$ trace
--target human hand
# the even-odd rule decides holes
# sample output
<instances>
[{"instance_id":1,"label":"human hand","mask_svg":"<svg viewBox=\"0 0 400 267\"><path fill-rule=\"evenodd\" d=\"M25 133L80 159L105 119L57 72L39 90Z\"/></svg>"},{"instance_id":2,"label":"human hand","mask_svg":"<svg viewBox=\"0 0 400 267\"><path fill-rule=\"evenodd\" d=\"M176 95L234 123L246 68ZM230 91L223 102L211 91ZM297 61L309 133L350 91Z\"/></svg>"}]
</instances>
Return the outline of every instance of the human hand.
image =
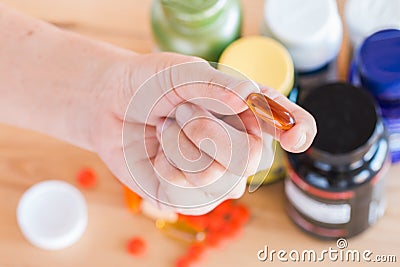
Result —
<instances>
[{"instance_id":1,"label":"human hand","mask_svg":"<svg viewBox=\"0 0 400 267\"><path fill-rule=\"evenodd\" d=\"M272 89L263 88L262 92L272 98L285 107L295 116L296 124L290 131L276 133L274 128L257 119L247 106L244 100L250 93L259 91L258 87L250 81L234 78L212 68L208 63L196 58L169 53L154 54L137 56L129 63L112 71L114 85L103 90L103 111L99 113L97 128L94 137L95 150L119 179L138 194L163 208L168 207L185 214L201 214L209 211L227 198L238 198L244 193L247 177L253 174L261 167L266 170L273 160L271 141L273 136L279 140L283 148L292 152L301 152L308 148L316 133L315 123L311 115Z\"/></svg>"},{"instance_id":2,"label":"human hand","mask_svg":"<svg viewBox=\"0 0 400 267\"><path fill-rule=\"evenodd\" d=\"M233 78L214 69L201 59L169 53L138 55L133 52L83 37L21 14L0 4L0 25L3 30L0 69L4 79L0 79L0 92L6 97L0 98L0 122L42 132L97 153L120 180L142 196L164 207L170 207L180 212L194 214L206 212L225 199L239 197L245 189L246 177L261 167L267 169L273 157L270 142L273 135L287 151L298 152L305 150L311 143L316 132L314 120L309 114L272 89L263 89L264 93L274 98L294 114L297 124L287 132L274 132L274 129L256 119L243 100L251 93L261 90L249 80ZM307 138L300 138L304 133Z\"/></svg>"}]
</instances>

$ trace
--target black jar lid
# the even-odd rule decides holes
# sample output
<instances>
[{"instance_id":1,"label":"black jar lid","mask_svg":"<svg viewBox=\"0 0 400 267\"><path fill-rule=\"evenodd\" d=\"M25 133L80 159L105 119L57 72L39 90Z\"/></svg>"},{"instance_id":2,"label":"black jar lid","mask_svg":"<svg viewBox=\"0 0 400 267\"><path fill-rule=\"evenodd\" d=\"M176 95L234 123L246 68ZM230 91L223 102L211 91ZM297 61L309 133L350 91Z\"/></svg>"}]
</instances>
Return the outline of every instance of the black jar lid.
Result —
<instances>
[{"instance_id":1,"label":"black jar lid","mask_svg":"<svg viewBox=\"0 0 400 267\"><path fill-rule=\"evenodd\" d=\"M311 90L303 100L299 104L313 115L316 121L318 132L314 141L311 147L307 152L314 158L325 163L333 165L348 165L359 160L371 149L383 132L383 127L378 127L379 118L374 100L370 94L363 89L344 83L334 83L320 86Z\"/></svg>"}]
</instances>

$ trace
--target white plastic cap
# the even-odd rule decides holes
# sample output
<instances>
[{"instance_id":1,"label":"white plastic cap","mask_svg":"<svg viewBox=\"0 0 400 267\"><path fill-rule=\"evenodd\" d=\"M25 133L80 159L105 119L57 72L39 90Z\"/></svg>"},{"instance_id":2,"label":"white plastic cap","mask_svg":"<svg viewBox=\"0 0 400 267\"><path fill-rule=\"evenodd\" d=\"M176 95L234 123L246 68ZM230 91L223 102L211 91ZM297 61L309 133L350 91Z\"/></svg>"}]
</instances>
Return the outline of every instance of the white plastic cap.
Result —
<instances>
[{"instance_id":1,"label":"white plastic cap","mask_svg":"<svg viewBox=\"0 0 400 267\"><path fill-rule=\"evenodd\" d=\"M334 59L337 55L341 46L343 29L335 0L265 0L263 33L276 39L282 43L289 51L293 59L296 69L305 72L315 70L322 67Z\"/></svg>"},{"instance_id":2,"label":"white plastic cap","mask_svg":"<svg viewBox=\"0 0 400 267\"><path fill-rule=\"evenodd\" d=\"M396 29L400 29L400 0L347 0L345 7L345 19L349 33L350 40L355 48L359 47L366 37L380 30L391 28Z\"/></svg>"},{"instance_id":3,"label":"white plastic cap","mask_svg":"<svg viewBox=\"0 0 400 267\"><path fill-rule=\"evenodd\" d=\"M27 190L23 195L19 202L17 210L17 219L20 229L27 240L33 245L46 250L53 250L62 249L70 246L80 239L86 229L87 223L87 208L85 200L80 191L66 182L53 180L38 183Z\"/></svg>"}]
</instances>

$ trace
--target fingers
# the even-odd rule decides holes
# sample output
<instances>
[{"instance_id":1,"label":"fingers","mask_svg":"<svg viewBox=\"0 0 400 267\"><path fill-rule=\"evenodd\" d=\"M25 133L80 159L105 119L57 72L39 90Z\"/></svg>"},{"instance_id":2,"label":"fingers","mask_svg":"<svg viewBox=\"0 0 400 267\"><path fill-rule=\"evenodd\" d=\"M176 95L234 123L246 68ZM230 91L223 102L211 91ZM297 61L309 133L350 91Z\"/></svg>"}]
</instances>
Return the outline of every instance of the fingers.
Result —
<instances>
[{"instance_id":1,"label":"fingers","mask_svg":"<svg viewBox=\"0 0 400 267\"><path fill-rule=\"evenodd\" d=\"M216 118L207 111L195 105L186 103L179 106L176 111L176 120L179 125L187 137L198 147L219 163L230 172L239 176L247 176L253 174L257 168L261 155L262 145L262 141L260 137L240 131L223 121Z\"/></svg>"},{"instance_id":2,"label":"fingers","mask_svg":"<svg viewBox=\"0 0 400 267\"><path fill-rule=\"evenodd\" d=\"M137 89L134 93L125 115L125 120L145 123L153 125L157 124L157 119L161 117L169 116L174 108L180 104L188 101L198 105L210 111L224 115L237 114L247 109L246 98L250 93L259 92L259 87L252 81L231 76L213 68L205 61L194 57L184 56L172 53L160 53L152 58L145 57L154 64L158 66L158 72L147 73L148 77L142 84L138 85ZM140 70L138 74L140 76L144 71ZM148 65L148 62L142 63Z\"/></svg>"},{"instance_id":3,"label":"fingers","mask_svg":"<svg viewBox=\"0 0 400 267\"><path fill-rule=\"evenodd\" d=\"M269 97L284 107L294 116L296 123L294 127L286 131L276 131L276 137L280 142L281 146L286 150L290 152L296 153L303 152L310 147L314 139L317 132L316 122L315 121L311 114L296 104L292 102L283 95L276 91L272 89L266 88L262 88L262 92ZM265 130L270 133L276 129L271 129L271 126L267 126L265 122L263 125Z\"/></svg>"},{"instance_id":4,"label":"fingers","mask_svg":"<svg viewBox=\"0 0 400 267\"><path fill-rule=\"evenodd\" d=\"M207 184L214 181L207 178L214 178L216 172L223 172L224 168L221 166L216 166L219 164L213 161L214 159L202 151L191 142L184 133L179 126L174 120L166 120L166 122L158 125L157 130L159 133L159 141L164 154L171 165L172 165L180 171L185 173L187 178L189 173L194 175L201 174L205 172L212 172L212 175L200 177L205 180L195 179L189 179L192 184L198 186Z\"/></svg>"},{"instance_id":5,"label":"fingers","mask_svg":"<svg viewBox=\"0 0 400 267\"><path fill-rule=\"evenodd\" d=\"M192 62L174 66L166 70L163 76L163 81L168 81L179 97L217 113L226 115L229 114L236 114L244 111L247 107L245 100L248 95L253 92L259 92L259 88L257 84L243 77L239 74L235 77L222 72L210 66L208 62Z\"/></svg>"},{"instance_id":6,"label":"fingers","mask_svg":"<svg viewBox=\"0 0 400 267\"><path fill-rule=\"evenodd\" d=\"M162 151L155 158L154 165L159 181L158 193L157 194L158 206L163 209L173 209L177 212L184 214L197 215L206 213L212 210L224 200L230 198L237 198L241 196L245 189L245 179L241 179L227 172L213 183L204 187L193 186L185 177L185 175L174 166L170 162ZM207 175L214 177L220 173L213 172L214 167L212 165L206 172L198 173L200 182Z\"/></svg>"},{"instance_id":7,"label":"fingers","mask_svg":"<svg viewBox=\"0 0 400 267\"><path fill-rule=\"evenodd\" d=\"M168 177L180 171L191 185L198 188L208 194L218 197L225 195L229 195L240 179L240 176L235 176L220 164L198 148L190 141L175 121L170 120L168 122L157 128L162 130L160 137L160 142L163 153L163 157L157 157L156 161L158 173L162 173L166 175L166 180L170 180ZM172 170L171 166L175 167ZM180 177L183 175L176 175ZM162 169L158 170L160 168L166 168Z\"/></svg>"}]
</instances>

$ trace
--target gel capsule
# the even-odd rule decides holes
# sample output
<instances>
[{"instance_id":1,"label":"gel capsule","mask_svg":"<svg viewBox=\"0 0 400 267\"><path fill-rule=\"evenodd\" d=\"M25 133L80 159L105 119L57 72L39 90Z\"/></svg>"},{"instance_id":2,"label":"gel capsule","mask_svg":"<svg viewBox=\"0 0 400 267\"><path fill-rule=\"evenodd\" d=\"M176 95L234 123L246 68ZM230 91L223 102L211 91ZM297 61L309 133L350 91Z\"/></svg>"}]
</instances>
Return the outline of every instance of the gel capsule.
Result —
<instances>
[{"instance_id":1,"label":"gel capsule","mask_svg":"<svg viewBox=\"0 0 400 267\"><path fill-rule=\"evenodd\" d=\"M295 124L295 120L292 114L285 108L276 102L264 95L259 93L251 93L247 98L246 102L249 107L255 114L257 116L278 129L286 131L293 127Z\"/></svg>"}]
</instances>

